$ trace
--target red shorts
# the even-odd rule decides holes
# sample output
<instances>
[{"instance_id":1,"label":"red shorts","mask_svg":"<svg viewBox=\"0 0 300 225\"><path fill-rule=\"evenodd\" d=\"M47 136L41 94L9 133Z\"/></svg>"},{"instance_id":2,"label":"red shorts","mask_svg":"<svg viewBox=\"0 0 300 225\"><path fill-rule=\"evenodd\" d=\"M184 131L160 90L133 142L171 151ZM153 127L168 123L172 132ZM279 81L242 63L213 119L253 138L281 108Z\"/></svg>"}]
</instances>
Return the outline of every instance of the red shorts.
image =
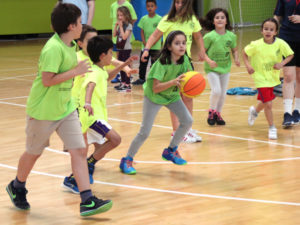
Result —
<instances>
[{"instance_id":1,"label":"red shorts","mask_svg":"<svg viewBox=\"0 0 300 225\"><path fill-rule=\"evenodd\" d=\"M274 99L275 99L275 94L274 96L273 89L275 88L271 87L267 87L265 88L257 88L258 92L258 94L257 99L263 102L264 103L271 101Z\"/></svg>"}]
</instances>

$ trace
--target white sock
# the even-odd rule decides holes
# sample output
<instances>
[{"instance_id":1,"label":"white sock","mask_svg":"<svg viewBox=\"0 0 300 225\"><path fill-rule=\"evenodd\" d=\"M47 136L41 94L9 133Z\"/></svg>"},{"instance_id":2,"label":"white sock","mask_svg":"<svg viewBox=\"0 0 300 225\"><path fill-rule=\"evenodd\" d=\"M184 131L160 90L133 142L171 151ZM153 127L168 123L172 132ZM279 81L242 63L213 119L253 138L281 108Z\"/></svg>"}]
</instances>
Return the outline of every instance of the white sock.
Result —
<instances>
[{"instance_id":1,"label":"white sock","mask_svg":"<svg viewBox=\"0 0 300 225\"><path fill-rule=\"evenodd\" d=\"M285 114L286 112L290 114L292 114L292 109L293 99L284 99L283 102L284 106L284 110Z\"/></svg>"},{"instance_id":2,"label":"white sock","mask_svg":"<svg viewBox=\"0 0 300 225\"><path fill-rule=\"evenodd\" d=\"M299 111L300 113L300 98L295 98L295 105L294 109Z\"/></svg>"}]
</instances>

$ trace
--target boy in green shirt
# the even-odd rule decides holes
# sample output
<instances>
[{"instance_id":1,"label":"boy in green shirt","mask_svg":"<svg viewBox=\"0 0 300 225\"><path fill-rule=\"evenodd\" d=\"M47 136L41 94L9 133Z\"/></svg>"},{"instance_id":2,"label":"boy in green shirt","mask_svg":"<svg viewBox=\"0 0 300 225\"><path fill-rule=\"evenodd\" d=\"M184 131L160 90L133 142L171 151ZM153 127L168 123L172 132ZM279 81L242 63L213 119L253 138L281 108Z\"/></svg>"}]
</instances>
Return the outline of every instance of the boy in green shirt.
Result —
<instances>
[{"instance_id":1,"label":"boy in green shirt","mask_svg":"<svg viewBox=\"0 0 300 225\"><path fill-rule=\"evenodd\" d=\"M152 33L154 32L157 26L161 19L161 15L160 17L156 12L157 6L156 0L146 0L146 8L148 12L148 15L143 16L140 20L137 26L141 28L141 37L143 45L143 49ZM145 81L146 72L149 59L151 56L151 65L153 64L158 56L159 52L161 48L161 41L158 41L153 45L149 51L149 56L145 58L145 62L140 60L139 73L139 79L138 79L131 84L138 85L142 85ZM143 51L141 51L140 59L142 57Z\"/></svg>"},{"instance_id":2,"label":"boy in green shirt","mask_svg":"<svg viewBox=\"0 0 300 225\"><path fill-rule=\"evenodd\" d=\"M112 201L99 199L93 196L89 183L87 163L85 157L85 143L82 134L74 100L71 96L71 90L74 77L89 71L90 67L88 61L82 61L77 64L76 49L76 44L73 40L79 38L82 29L81 20L81 13L79 8L72 4L57 4L51 15L51 22L53 29L56 33L48 40L41 52L39 63L39 71L37 76L33 83L27 103L27 121L26 132L27 136L26 145L26 150L20 158L18 168L16 179L11 181L6 189L14 205L18 208L24 210L31 209L26 197L28 191L25 187L26 180L36 161L42 153L44 148L49 146L49 138L55 130L63 141L71 156L71 162L74 175L77 179L80 192L81 201L80 206L80 216L88 216L107 211L112 207Z\"/></svg>"}]
</instances>

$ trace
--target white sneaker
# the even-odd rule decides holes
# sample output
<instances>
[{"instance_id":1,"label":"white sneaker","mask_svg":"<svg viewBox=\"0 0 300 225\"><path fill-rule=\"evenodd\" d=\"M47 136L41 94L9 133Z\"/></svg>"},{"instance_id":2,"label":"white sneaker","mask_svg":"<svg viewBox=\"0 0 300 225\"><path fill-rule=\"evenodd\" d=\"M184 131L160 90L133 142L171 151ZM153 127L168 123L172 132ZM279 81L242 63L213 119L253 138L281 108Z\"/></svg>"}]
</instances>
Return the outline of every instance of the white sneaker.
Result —
<instances>
[{"instance_id":1,"label":"white sneaker","mask_svg":"<svg viewBox=\"0 0 300 225\"><path fill-rule=\"evenodd\" d=\"M183 143L196 143L197 141L195 137L189 132L184 136L184 138L182 140ZM171 135L171 139L172 139L174 135L174 131Z\"/></svg>"},{"instance_id":2,"label":"white sneaker","mask_svg":"<svg viewBox=\"0 0 300 225\"><path fill-rule=\"evenodd\" d=\"M255 106L252 106L249 108L248 121L249 126L253 126L256 118L258 117L256 116L258 116L256 111L254 107Z\"/></svg>"},{"instance_id":3,"label":"white sneaker","mask_svg":"<svg viewBox=\"0 0 300 225\"><path fill-rule=\"evenodd\" d=\"M202 137L198 135L196 130L192 129L190 129L189 133L191 133L191 134L196 140L196 142L202 142Z\"/></svg>"},{"instance_id":4,"label":"white sneaker","mask_svg":"<svg viewBox=\"0 0 300 225\"><path fill-rule=\"evenodd\" d=\"M268 135L269 139L276 140L277 138L277 129L274 127L270 128L269 127L269 131Z\"/></svg>"},{"instance_id":5,"label":"white sneaker","mask_svg":"<svg viewBox=\"0 0 300 225\"><path fill-rule=\"evenodd\" d=\"M197 141L195 137L189 132L184 136L184 137L182 141L184 143L196 143Z\"/></svg>"}]
</instances>

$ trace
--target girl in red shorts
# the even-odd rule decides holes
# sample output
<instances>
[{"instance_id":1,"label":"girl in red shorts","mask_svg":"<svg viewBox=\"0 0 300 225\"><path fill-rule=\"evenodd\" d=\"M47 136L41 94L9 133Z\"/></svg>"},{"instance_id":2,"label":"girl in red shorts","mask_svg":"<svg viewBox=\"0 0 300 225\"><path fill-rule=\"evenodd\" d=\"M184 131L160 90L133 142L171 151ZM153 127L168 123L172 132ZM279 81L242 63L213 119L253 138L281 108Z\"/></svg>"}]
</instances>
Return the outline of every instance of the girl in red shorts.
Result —
<instances>
[{"instance_id":1,"label":"girl in red shorts","mask_svg":"<svg viewBox=\"0 0 300 225\"><path fill-rule=\"evenodd\" d=\"M273 93L273 88L280 83L280 69L292 59L294 53L285 41L276 37L278 30L278 24L276 20L272 18L268 18L262 24L261 31L263 38L252 42L246 46L243 52L243 57L248 73L252 75L256 86L258 90L258 96L257 98L259 101L256 107L251 106L249 110L248 124L252 126L258 114L263 109L269 125L269 130L268 135L269 139L277 139L277 130L274 125L273 121L272 102L275 97Z\"/></svg>"}]
</instances>

